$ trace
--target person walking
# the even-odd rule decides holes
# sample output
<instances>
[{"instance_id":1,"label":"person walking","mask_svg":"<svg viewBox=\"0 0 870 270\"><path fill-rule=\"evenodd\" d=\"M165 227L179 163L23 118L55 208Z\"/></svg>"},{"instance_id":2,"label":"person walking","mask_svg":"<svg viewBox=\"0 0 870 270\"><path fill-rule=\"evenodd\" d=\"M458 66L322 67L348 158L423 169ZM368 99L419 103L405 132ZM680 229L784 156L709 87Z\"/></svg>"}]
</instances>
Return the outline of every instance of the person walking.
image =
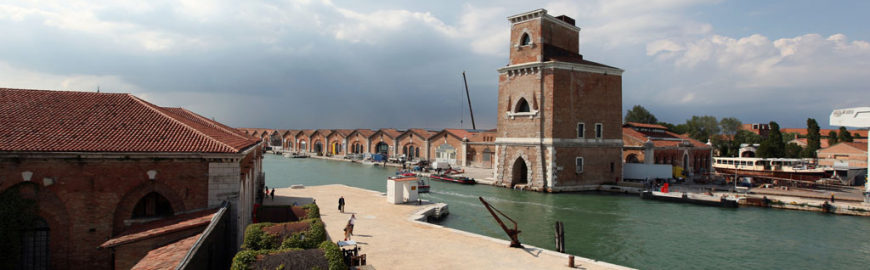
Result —
<instances>
[{"instance_id":1,"label":"person walking","mask_svg":"<svg viewBox=\"0 0 870 270\"><path fill-rule=\"evenodd\" d=\"M344 213L345 199L341 196L338 202L338 210L342 213Z\"/></svg>"},{"instance_id":2,"label":"person walking","mask_svg":"<svg viewBox=\"0 0 870 270\"><path fill-rule=\"evenodd\" d=\"M355 222L355 214L352 214L351 218L349 219L345 229L345 239L343 240L347 241L353 234L353 230Z\"/></svg>"},{"instance_id":3,"label":"person walking","mask_svg":"<svg viewBox=\"0 0 870 270\"><path fill-rule=\"evenodd\" d=\"M271 196L271 200L274 201L275 193L275 188L272 188L270 196Z\"/></svg>"}]
</instances>

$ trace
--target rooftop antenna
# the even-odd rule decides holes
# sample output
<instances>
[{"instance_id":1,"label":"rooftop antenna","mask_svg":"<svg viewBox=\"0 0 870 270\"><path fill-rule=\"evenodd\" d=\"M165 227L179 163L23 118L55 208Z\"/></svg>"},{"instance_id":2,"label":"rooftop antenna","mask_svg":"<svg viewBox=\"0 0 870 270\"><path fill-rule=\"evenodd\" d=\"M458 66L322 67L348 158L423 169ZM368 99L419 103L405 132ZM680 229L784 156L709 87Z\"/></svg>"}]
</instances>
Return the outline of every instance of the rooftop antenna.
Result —
<instances>
[{"instance_id":1,"label":"rooftop antenna","mask_svg":"<svg viewBox=\"0 0 870 270\"><path fill-rule=\"evenodd\" d=\"M100 86L98 85L97 89L97 93L100 93Z\"/></svg>"},{"instance_id":2,"label":"rooftop antenna","mask_svg":"<svg viewBox=\"0 0 870 270\"><path fill-rule=\"evenodd\" d=\"M465 85L466 95L470 112L470 115L472 123L472 129L476 129L475 121L474 120L472 107L471 103L470 98L465 71L462 72L463 80Z\"/></svg>"}]
</instances>

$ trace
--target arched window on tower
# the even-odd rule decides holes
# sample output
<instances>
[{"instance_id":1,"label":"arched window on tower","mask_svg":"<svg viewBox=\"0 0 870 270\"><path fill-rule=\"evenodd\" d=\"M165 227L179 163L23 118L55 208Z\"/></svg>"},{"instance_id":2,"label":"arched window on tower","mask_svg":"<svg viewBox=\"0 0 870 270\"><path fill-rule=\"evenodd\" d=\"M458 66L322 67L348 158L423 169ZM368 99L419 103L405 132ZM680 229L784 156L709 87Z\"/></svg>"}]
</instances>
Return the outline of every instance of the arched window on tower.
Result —
<instances>
[{"instance_id":1,"label":"arched window on tower","mask_svg":"<svg viewBox=\"0 0 870 270\"><path fill-rule=\"evenodd\" d=\"M527 46L531 44L531 39L528 33L524 33L521 37L520 42L520 46Z\"/></svg>"},{"instance_id":2,"label":"arched window on tower","mask_svg":"<svg viewBox=\"0 0 870 270\"><path fill-rule=\"evenodd\" d=\"M145 218L149 218L170 216L174 214L174 212L170 203L165 197L156 192L152 192L141 198L134 208L132 215L132 219Z\"/></svg>"},{"instance_id":3,"label":"arched window on tower","mask_svg":"<svg viewBox=\"0 0 870 270\"><path fill-rule=\"evenodd\" d=\"M517 103L516 107L515 108L515 112L530 112L530 108L529 104L524 98L520 98Z\"/></svg>"}]
</instances>

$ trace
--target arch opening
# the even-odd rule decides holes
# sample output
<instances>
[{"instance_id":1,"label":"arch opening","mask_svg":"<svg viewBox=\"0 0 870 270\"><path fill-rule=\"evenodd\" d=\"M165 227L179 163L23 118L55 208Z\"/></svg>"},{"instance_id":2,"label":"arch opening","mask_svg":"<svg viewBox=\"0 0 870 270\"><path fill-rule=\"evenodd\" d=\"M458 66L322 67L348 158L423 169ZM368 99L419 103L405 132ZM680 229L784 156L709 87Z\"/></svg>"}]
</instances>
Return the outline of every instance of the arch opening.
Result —
<instances>
[{"instance_id":1,"label":"arch opening","mask_svg":"<svg viewBox=\"0 0 870 270\"><path fill-rule=\"evenodd\" d=\"M519 184L528 184L528 169L524 160L520 157L515 160L512 169L512 177L511 188Z\"/></svg>"},{"instance_id":2,"label":"arch opening","mask_svg":"<svg viewBox=\"0 0 870 270\"><path fill-rule=\"evenodd\" d=\"M520 98L517 103L515 108L515 112L530 112L530 106L528 102L523 98Z\"/></svg>"},{"instance_id":3,"label":"arch opening","mask_svg":"<svg viewBox=\"0 0 870 270\"><path fill-rule=\"evenodd\" d=\"M137 203L133 210L131 218L134 219L150 218L172 216L174 213L172 206L168 199L156 192L150 192L141 198Z\"/></svg>"},{"instance_id":4,"label":"arch opening","mask_svg":"<svg viewBox=\"0 0 870 270\"><path fill-rule=\"evenodd\" d=\"M531 44L531 39L528 33L524 33L521 37L520 41L520 45L522 46L526 46Z\"/></svg>"},{"instance_id":5,"label":"arch opening","mask_svg":"<svg viewBox=\"0 0 870 270\"><path fill-rule=\"evenodd\" d=\"M375 148L377 154L381 154L387 156L389 151L389 146L388 144L383 142L379 142L376 146Z\"/></svg>"}]
</instances>

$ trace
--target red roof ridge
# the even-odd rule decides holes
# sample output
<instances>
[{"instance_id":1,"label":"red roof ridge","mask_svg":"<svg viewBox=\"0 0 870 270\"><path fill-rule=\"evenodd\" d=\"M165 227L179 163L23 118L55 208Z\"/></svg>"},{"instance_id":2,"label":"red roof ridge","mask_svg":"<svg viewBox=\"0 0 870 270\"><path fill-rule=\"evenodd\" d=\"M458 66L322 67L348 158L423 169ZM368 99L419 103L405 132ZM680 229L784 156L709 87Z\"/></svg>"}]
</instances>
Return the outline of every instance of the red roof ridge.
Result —
<instances>
[{"instance_id":1,"label":"red roof ridge","mask_svg":"<svg viewBox=\"0 0 870 270\"><path fill-rule=\"evenodd\" d=\"M176 108L179 109L189 114L202 120L207 124L212 127L223 131L242 139L251 139L247 135L243 135L235 129L221 124L221 123L214 121L196 113L181 107Z\"/></svg>"},{"instance_id":2,"label":"red roof ridge","mask_svg":"<svg viewBox=\"0 0 870 270\"><path fill-rule=\"evenodd\" d=\"M132 95L133 94L126 94L134 100L142 104L150 109L167 118L168 118L175 123L205 139L213 142L238 152L241 150L229 145L210 136L186 124L179 120L174 117L167 114L160 109L158 109L162 107L157 106Z\"/></svg>"}]
</instances>

